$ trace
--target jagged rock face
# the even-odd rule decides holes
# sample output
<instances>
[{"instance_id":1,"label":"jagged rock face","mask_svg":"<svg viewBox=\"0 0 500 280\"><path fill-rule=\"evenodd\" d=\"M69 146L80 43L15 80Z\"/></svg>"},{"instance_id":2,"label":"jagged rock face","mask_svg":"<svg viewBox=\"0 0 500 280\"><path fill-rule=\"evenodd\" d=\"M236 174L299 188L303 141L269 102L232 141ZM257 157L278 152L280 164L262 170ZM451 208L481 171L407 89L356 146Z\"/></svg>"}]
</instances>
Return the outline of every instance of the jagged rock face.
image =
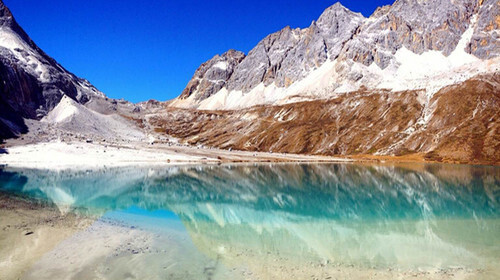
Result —
<instances>
[{"instance_id":1,"label":"jagged rock face","mask_svg":"<svg viewBox=\"0 0 500 280\"><path fill-rule=\"evenodd\" d=\"M227 92L220 91L222 96L216 100L233 100L226 105L209 105L208 109L236 109L274 102L276 98L261 98L276 93L284 104L289 100L300 100L301 96L319 95L328 97L325 91L340 93L356 90L362 85L375 89L381 88L385 77L395 74L401 65L399 53L407 50L416 55L431 53L435 58L436 53L457 61L447 63L451 65L448 73L454 73L453 67L459 68L458 63L472 63L474 56L464 58L463 53L469 53L480 59L494 59L498 57L500 46L499 30L500 20L500 0L397 0L393 4L379 8L368 18L350 11L338 3L325 10L318 20L305 29L293 29L287 27L264 38L235 68L226 85ZM285 91L293 84L303 80L330 60L335 63L334 70L322 72L325 81L324 88L313 91L308 83L304 86L300 85L289 92ZM173 102L172 106L206 109L209 102L202 104L194 102ZM233 101L251 92L257 97L246 99L255 102L246 106ZM372 75L378 69L390 71ZM430 76L438 76L443 73L431 72ZM269 85L274 85L281 90L276 91ZM455 77L446 77L442 80L453 80ZM422 82L416 77L415 85ZM268 100L260 103L252 100ZM264 90L257 86L264 84ZM209 94L200 96L214 95L211 90ZM403 60L409 56L404 53ZM411 67L411 63L402 68Z\"/></svg>"},{"instance_id":2,"label":"jagged rock face","mask_svg":"<svg viewBox=\"0 0 500 280\"><path fill-rule=\"evenodd\" d=\"M321 66L328 58L335 59L340 53L345 43L354 36L357 29L364 20L363 16L352 12L337 3L325 11L320 17L317 22L313 22L311 26L302 32L303 36L296 46L288 53L282 63L275 82L276 86L281 87L289 86L290 84L303 78L311 71Z\"/></svg>"},{"instance_id":3,"label":"jagged rock face","mask_svg":"<svg viewBox=\"0 0 500 280\"><path fill-rule=\"evenodd\" d=\"M500 1L496 0L485 0L487 1L480 0L480 9L478 14L477 25L471 40L468 52L482 59L488 59L500 56L500 35L499 31L500 27Z\"/></svg>"},{"instance_id":4,"label":"jagged rock face","mask_svg":"<svg viewBox=\"0 0 500 280\"><path fill-rule=\"evenodd\" d=\"M35 44L17 23L8 8L0 1L0 82L0 92L0 102L5 109L0 112L0 122L16 134L23 125L18 121L22 118L40 119L56 106L64 95L84 104L94 97L101 97L105 96L87 81L79 78L66 70L53 59L47 55L39 48Z\"/></svg>"},{"instance_id":5,"label":"jagged rock face","mask_svg":"<svg viewBox=\"0 0 500 280\"><path fill-rule=\"evenodd\" d=\"M345 42L351 38L356 30L363 21L363 15L351 12L338 3L326 10L320 17L317 22L313 22L310 27L302 30L287 27L280 31L270 35L260 42L237 67L228 84L228 90L240 90L247 92L259 84L269 85L274 83L279 87L285 87L303 78L311 71L322 65L329 57L334 58L338 56Z\"/></svg>"},{"instance_id":6,"label":"jagged rock face","mask_svg":"<svg viewBox=\"0 0 500 280\"><path fill-rule=\"evenodd\" d=\"M267 85L275 78L279 65L283 60L287 52L296 45L300 36L300 30L292 30L288 27L280 31L272 34L261 41L255 48L250 51L248 55L237 67L231 78L228 82L228 90L240 90L247 91L264 81Z\"/></svg>"},{"instance_id":7,"label":"jagged rock face","mask_svg":"<svg viewBox=\"0 0 500 280\"><path fill-rule=\"evenodd\" d=\"M212 95L224 87L230 90L239 90L246 93L261 83L267 86L274 83L279 87L285 87L303 78L309 73L323 64L328 57L336 58L342 49L345 42L352 38L356 30L363 21L364 17L360 14L352 12L338 3L326 10L320 17L317 22L313 22L310 27L303 29L292 29L288 27L269 35L257 44L246 57L240 52L231 51L232 54L237 53L235 58L227 59L226 54L215 57L201 65L179 98L184 99L190 96L197 91L196 100L202 100ZM221 61L229 61L229 65L225 71L214 71L214 66Z\"/></svg>"},{"instance_id":8,"label":"jagged rock face","mask_svg":"<svg viewBox=\"0 0 500 280\"><path fill-rule=\"evenodd\" d=\"M427 1L405 0L397 0L393 5L379 8L362 26L355 37L347 43L343 51L343 56L368 66L374 62L383 70L393 59L393 55L403 46L417 54L430 50L440 51L447 56L455 49L462 35L469 26L472 16L478 5L478 0L458 0L454 1L446 0Z\"/></svg>"},{"instance_id":9,"label":"jagged rock face","mask_svg":"<svg viewBox=\"0 0 500 280\"><path fill-rule=\"evenodd\" d=\"M233 72L235 67L244 59L245 54L241 52L233 50L231 50L221 55L217 55L208 61L202 64L196 71L192 79L182 93L180 97L182 99L188 98L194 94L197 101L198 100L202 100L207 98L217 92L226 85Z\"/></svg>"}]
</instances>

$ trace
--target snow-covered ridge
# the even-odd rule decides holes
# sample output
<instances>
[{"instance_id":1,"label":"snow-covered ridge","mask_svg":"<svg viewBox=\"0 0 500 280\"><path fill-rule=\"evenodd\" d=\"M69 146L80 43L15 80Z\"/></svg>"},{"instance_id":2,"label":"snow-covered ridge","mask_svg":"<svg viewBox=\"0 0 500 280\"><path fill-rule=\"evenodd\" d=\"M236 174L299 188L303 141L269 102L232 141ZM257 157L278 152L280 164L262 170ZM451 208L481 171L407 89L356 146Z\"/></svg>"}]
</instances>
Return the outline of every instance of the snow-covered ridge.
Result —
<instances>
[{"instance_id":1,"label":"snow-covered ridge","mask_svg":"<svg viewBox=\"0 0 500 280\"><path fill-rule=\"evenodd\" d=\"M4 127L4 131L0 131L0 138L12 137L20 133L25 132L23 119L35 119L39 120L54 108L63 97L67 96L81 104L85 104L96 98L105 98L104 94L98 90L86 80L79 78L68 71L40 49L17 23L9 9L0 0L0 80L2 84L2 93L0 97L0 103L5 104L0 111L0 126Z\"/></svg>"}]
</instances>

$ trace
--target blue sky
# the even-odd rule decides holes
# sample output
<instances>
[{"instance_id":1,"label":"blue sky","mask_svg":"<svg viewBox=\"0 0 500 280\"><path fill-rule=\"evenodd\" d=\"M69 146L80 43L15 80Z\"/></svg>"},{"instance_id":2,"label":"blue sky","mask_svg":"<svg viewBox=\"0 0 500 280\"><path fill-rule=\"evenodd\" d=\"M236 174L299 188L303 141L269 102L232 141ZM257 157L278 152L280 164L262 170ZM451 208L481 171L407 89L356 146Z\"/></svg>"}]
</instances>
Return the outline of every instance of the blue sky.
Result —
<instances>
[{"instance_id":1,"label":"blue sky","mask_svg":"<svg viewBox=\"0 0 500 280\"><path fill-rule=\"evenodd\" d=\"M127 99L133 102L155 99L163 101L174 98L179 95L199 65L214 56L232 48L247 53L265 36L286 26L303 28L309 26L312 20L316 20L322 12L337 1L315 0L304 0L296 1L276 0L230 1L222 0L202 1L186 0L182 1L82 0L3 0L20 24L30 36L43 50L76 75L85 78L110 97ZM392 4L393 0L373 0L369 1L349 0L340 0L342 4L352 10L368 16L380 5Z\"/></svg>"}]
</instances>

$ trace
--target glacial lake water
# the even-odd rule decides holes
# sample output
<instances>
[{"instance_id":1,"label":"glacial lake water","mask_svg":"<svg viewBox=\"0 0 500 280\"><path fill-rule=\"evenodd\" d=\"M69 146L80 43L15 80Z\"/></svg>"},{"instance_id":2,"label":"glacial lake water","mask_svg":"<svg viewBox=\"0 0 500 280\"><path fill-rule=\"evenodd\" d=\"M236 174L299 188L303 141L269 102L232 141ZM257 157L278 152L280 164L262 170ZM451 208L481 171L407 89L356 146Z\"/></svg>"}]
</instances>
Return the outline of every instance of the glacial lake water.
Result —
<instances>
[{"instance_id":1,"label":"glacial lake water","mask_svg":"<svg viewBox=\"0 0 500 280\"><path fill-rule=\"evenodd\" d=\"M434 272L440 278L453 279L453 275L469 275L473 279L500 279L500 167L428 164L384 165L342 164L270 164L266 165L188 166L156 168L125 168L71 171L50 171L3 168L0 172L0 192L14 196L44 202L60 211L62 216L71 213L91 219L92 223L75 231L56 242L55 246L36 259L24 273L22 279L311 279L345 279L411 276L422 279Z\"/></svg>"}]
</instances>

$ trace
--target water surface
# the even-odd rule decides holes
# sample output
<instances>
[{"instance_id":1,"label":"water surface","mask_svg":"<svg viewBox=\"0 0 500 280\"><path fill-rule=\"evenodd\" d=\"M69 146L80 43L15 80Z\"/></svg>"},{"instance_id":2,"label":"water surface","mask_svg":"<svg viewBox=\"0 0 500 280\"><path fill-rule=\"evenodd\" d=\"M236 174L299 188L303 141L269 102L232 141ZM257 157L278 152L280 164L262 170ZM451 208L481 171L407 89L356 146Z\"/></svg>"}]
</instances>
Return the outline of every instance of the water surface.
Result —
<instances>
[{"instance_id":1,"label":"water surface","mask_svg":"<svg viewBox=\"0 0 500 280\"><path fill-rule=\"evenodd\" d=\"M500 262L500 168L494 167L445 165L419 165L395 166L340 164L273 164L275 165L193 166L162 168L128 168L59 172L3 168L0 174L0 190L10 194L48 202L62 213L75 213L96 220L93 224L65 239L42 257L22 276L26 279L85 279L94 278L117 279L234 279L319 278L398 277L417 273L424 278L432 272L443 278L464 274L472 278L497 279L500 275L497 267Z\"/></svg>"}]
</instances>

